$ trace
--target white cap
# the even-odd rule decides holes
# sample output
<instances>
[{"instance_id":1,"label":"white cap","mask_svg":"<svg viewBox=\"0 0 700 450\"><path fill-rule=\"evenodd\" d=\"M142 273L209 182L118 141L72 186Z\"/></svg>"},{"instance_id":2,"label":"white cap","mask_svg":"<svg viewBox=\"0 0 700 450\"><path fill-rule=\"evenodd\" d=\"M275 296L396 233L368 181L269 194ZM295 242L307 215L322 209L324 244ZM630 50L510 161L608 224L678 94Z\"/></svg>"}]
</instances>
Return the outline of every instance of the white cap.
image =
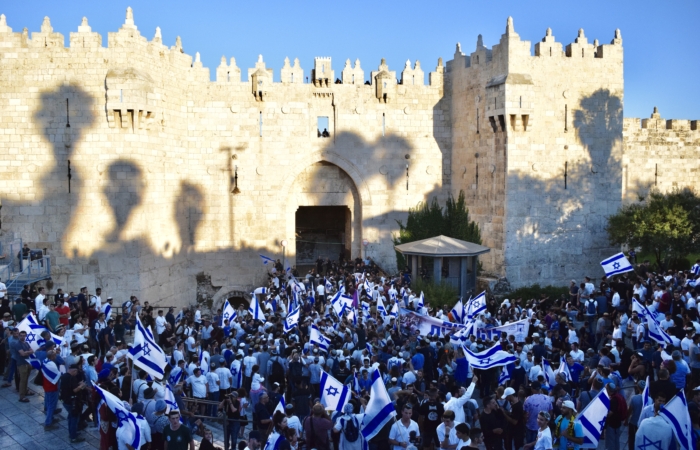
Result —
<instances>
[{"instance_id":1,"label":"white cap","mask_svg":"<svg viewBox=\"0 0 700 450\"><path fill-rule=\"evenodd\" d=\"M508 395L513 395L515 394L515 390L513 388L509 387L507 388L506 388L502 397L500 398L502 399L506 399Z\"/></svg>"},{"instance_id":2,"label":"white cap","mask_svg":"<svg viewBox=\"0 0 700 450\"><path fill-rule=\"evenodd\" d=\"M577 412L576 408L573 402L569 400L562 402L562 406L570 409L574 412Z\"/></svg>"}]
</instances>

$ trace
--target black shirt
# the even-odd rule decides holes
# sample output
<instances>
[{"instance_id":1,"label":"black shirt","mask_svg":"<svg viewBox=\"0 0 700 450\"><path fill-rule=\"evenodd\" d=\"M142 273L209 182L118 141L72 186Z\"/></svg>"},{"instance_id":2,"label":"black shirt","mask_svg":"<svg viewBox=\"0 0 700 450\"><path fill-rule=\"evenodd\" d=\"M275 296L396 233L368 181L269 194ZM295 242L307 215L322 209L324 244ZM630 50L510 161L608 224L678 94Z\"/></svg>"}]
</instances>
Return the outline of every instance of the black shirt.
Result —
<instances>
[{"instance_id":1,"label":"black shirt","mask_svg":"<svg viewBox=\"0 0 700 450\"><path fill-rule=\"evenodd\" d=\"M505 431L505 420L502 416L501 411L496 409L490 413L482 412L479 417L481 428L483 432L486 439L491 439L496 438L503 437L503 435L497 435L492 431L499 428Z\"/></svg>"},{"instance_id":2,"label":"black shirt","mask_svg":"<svg viewBox=\"0 0 700 450\"><path fill-rule=\"evenodd\" d=\"M424 428L434 430L438 427L442 420L442 417L444 413L444 406L437 401L433 403L428 400L424 402L420 405L420 414L424 419Z\"/></svg>"},{"instance_id":3,"label":"black shirt","mask_svg":"<svg viewBox=\"0 0 700 450\"><path fill-rule=\"evenodd\" d=\"M523 404L520 400L516 403L511 405L510 419L517 420L517 424L508 424L515 434L519 432L525 432L525 425Z\"/></svg>"}]
</instances>

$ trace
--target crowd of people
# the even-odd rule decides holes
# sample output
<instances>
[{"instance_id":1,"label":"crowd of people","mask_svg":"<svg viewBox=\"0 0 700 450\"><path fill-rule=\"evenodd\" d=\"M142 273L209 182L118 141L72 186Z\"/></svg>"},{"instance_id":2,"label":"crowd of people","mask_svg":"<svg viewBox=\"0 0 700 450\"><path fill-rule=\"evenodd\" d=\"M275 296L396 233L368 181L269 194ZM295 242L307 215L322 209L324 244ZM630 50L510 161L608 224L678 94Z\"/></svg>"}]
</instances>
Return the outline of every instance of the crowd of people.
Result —
<instances>
[{"instance_id":1,"label":"crowd of people","mask_svg":"<svg viewBox=\"0 0 700 450\"><path fill-rule=\"evenodd\" d=\"M654 436L671 446L674 439L670 427L663 427L660 410L681 391L685 392L694 435L700 435L700 319L698 315L700 264L690 270L654 274L644 262L633 271L609 279L572 281L569 292L558 298L488 298L487 307L476 320L474 333L461 343L448 333L420 334L401 324L402 314L391 314L392 306L454 323L451 305L430 307L430 300L411 290L410 272L391 277L361 260L319 261L316 267L303 276L276 263L268 274L268 284L253 294L265 313L261 318L242 301L234 314L188 307L180 309L155 307L134 297L118 305L98 289L91 295L85 286L77 293L47 293L45 288L28 286L17 299L2 298L0 364L5 389L14 385L20 402L29 402L31 382L43 386L47 431L56 427L59 399L66 411L71 442L81 442L80 429L99 427L102 449L131 447L120 433L120 421L100 397L93 384L121 399L137 418L149 449L194 449L193 434L202 435L200 448L213 448L211 424L226 416L225 449L314 450L406 449L455 450L484 447L490 450L580 448L584 441L584 428L577 415L604 390L611 400L602 438L606 449L619 450L623 426L627 426L629 448L634 450L641 436ZM137 320L150 329L168 358L163 378L156 379L129 358L130 342ZM376 370L397 414L366 442L361 429ZM485 369L471 368L466 353L488 349L497 342L516 359L507 365ZM329 410L321 401L322 378L327 375L352 388L350 398L340 410ZM677 338L679 345L656 342L632 305L636 301L665 318L660 323L664 331ZM479 331L522 320L529 321L528 333L520 339L506 333L491 340ZM358 302L351 314L338 316L330 301L340 289ZM27 333L17 327L30 315L43 328L38 349L31 348ZM310 340L312 327L328 339L327 346ZM298 307L299 320L290 330L285 317ZM39 361L42 369L32 373L31 357ZM654 404L642 409L645 390ZM173 392L174 402L168 403L168 391ZM51 335L62 337L57 345Z\"/></svg>"}]
</instances>

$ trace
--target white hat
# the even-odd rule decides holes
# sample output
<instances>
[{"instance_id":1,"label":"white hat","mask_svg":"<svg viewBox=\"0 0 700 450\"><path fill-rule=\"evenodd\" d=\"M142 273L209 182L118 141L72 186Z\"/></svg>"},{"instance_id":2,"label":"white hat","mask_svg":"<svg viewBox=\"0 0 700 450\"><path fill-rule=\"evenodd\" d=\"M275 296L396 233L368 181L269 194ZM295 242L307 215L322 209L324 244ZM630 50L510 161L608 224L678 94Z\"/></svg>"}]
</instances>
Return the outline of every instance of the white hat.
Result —
<instances>
[{"instance_id":1,"label":"white hat","mask_svg":"<svg viewBox=\"0 0 700 450\"><path fill-rule=\"evenodd\" d=\"M577 412L576 408L573 402L569 400L562 402L562 406L570 409L574 412Z\"/></svg>"},{"instance_id":2,"label":"white hat","mask_svg":"<svg viewBox=\"0 0 700 450\"><path fill-rule=\"evenodd\" d=\"M509 387L507 388L506 388L502 397L500 398L502 399L506 399L507 396L516 394L515 393L515 391L513 388Z\"/></svg>"}]
</instances>

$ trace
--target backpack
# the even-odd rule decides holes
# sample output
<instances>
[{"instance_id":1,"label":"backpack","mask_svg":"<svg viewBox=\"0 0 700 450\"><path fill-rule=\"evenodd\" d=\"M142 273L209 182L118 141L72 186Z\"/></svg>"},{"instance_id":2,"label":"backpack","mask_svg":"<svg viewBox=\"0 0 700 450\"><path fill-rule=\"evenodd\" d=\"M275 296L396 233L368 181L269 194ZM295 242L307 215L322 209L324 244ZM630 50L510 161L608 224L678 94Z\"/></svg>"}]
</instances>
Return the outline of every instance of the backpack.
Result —
<instances>
[{"instance_id":1,"label":"backpack","mask_svg":"<svg viewBox=\"0 0 700 450\"><path fill-rule=\"evenodd\" d=\"M359 428L355 421L355 417L352 417L350 421L346 422L343 432L345 438L348 442L352 443L356 442L359 436Z\"/></svg>"},{"instance_id":2,"label":"backpack","mask_svg":"<svg viewBox=\"0 0 700 450\"><path fill-rule=\"evenodd\" d=\"M272 361L271 372L271 378L276 380L283 379L284 379L285 373L284 369L282 365L277 358Z\"/></svg>"},{"instance_id":3,"label":"backpack","mask_svg":"<svg viewBox=\"0 0 700 450\"><path fill-rule=\"evenodd\" d=\"M595 315L597 312L597 310L595 302L591 300L590 299L587 303L587 314L590 315Z\"/></svg>"},{"instance_id":4,"label":"backpack","mask_svg":"<svg viewBox=\"0 0 700 450\"><path fill-rule=\"evenodd\" d=\"M333 376L337 376L339 368L339 363L337 358L332 358L331 373L332 371Z\"/></svg>"},{"instance_id":5,"label":"backpack","mask_svg":"<svg viewBox=\"0 0 700 450\"><path fill-rule=\"evenodd\" d=\"M626 417L627 419L628 409L627 404L625 399L618 393L611 397L615 399L615 410L614 412L616 417L622 418L623 421Z\"/></svg>"}]
</instances>

